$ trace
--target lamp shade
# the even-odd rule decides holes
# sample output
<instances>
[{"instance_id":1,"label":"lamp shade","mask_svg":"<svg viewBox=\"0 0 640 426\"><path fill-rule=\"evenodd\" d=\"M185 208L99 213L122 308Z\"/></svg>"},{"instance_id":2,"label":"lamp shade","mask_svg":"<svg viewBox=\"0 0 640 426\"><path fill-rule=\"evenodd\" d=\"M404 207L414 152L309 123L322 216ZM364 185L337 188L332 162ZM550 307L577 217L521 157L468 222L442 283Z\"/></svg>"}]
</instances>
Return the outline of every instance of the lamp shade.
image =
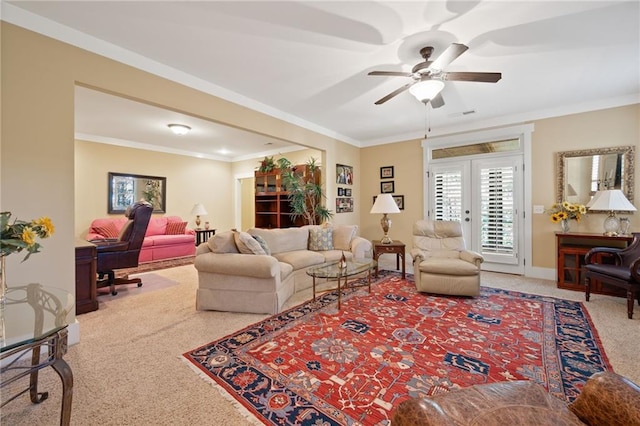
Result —
<instances>
[{"instance_id":1,"label":"lamp shade","mask_svg":"<svg viewBox=\"0 0 640 426\"><path fill-rule=\"evenodd\" d=\"M202 204L200 203L198 203L194 205L191 211L191 215L198 215L196 216L202 215L206 215L208 214L206 210Z\"/></svg>"},{"instance_id":2,"label":"lamp shade","mask_svg":"<svg viewBox=\"0 0 640 426\"><path fill-rule=\"evenodd\" d=\"M400 213L400 209L393 198L391 194L379 194L376 199L375 203L370 211L371 214L379 214Z\"/></svg>"},{"instance_id":3,"label":"lamp shade","mask_svg":"<svg viewBox=\"0 0 640 426\"><path fill-rule=\"evenodd\" d=\"M426 102L432 100L444 87L444 82L437 80L424 80L418 82L414 84L409 88L409 92L417 99L422 102Z\"/></svg>"},{"instance_id":4,"label":"lamp shade","mask_svg":"<svg viewBox=\"0 0 640 426\"><path fill-rule=\"evenodd\" d=\"M605 190L603 191L599 191L587 205L590 210L613 211L636 211L636 208L630 203L621 190Z\"/></svg>"}]
</instances>

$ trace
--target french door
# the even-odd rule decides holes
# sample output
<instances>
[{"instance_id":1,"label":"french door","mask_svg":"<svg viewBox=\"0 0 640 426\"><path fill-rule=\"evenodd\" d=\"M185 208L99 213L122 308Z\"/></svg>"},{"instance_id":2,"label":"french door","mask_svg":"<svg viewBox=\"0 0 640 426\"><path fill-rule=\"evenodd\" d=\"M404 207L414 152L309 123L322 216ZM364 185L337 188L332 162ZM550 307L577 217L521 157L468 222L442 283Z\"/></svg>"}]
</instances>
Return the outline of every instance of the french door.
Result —
<instances>
[{"instance_id":1,"label":"french door","mask_svg":"<svg viewBox=\"0 0 640 426\"><path fill-rule=\"evenodd\" d=\"M482 254L485 260L481 268L485 270L518 274L524 274L524 262L521 244L524 226L522 218L523 206L523 159L521 154L500 157L459 160L433 160L428 168L429 191L428 202L428 215L433 220L456 220L461 222L467 248Z\"/></svg>"}]
</instances>

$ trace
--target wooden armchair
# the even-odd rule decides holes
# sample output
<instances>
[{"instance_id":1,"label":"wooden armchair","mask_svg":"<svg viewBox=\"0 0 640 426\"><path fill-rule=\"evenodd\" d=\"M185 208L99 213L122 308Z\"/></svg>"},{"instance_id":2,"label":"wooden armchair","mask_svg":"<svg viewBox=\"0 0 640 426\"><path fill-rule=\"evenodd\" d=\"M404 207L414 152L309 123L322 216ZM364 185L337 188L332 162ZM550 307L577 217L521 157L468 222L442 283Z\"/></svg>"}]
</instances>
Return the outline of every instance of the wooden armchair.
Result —
<instances>
[{"instance_id":1,"label":"wooden armchair","mask_svg":"<svg viewBox=\"0 0 640 426\"><path fill-rule=\"evenodd\" d=\"M590 284L592 279L600 281L604 284L624 288L627 292L627 304L628 318L632 319L635 298L640 306L640 233L633 233L633 240L629 246L623 249L603 247L595 247L588 252L585 257L585 293L586 301L590 300ZM614 263L607 264L603 263L597 263L602 259L613 259Z\"/></svg>"}]
</instances>

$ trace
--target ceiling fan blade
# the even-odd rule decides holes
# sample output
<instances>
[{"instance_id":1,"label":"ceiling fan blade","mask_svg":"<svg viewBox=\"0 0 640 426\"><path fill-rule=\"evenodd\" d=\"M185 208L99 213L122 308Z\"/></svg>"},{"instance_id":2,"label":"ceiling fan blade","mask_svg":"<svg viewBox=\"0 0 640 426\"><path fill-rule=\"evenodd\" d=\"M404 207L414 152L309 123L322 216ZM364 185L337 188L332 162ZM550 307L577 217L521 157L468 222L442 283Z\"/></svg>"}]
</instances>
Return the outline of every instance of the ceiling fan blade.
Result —
<instances>
[{"instance_id":1,"label":"ceiling fan blade","mask_svg":"<svg viewBox=\"0 0 640 426\"><path fill-rule=\"evenodd\" d=\"M443 106L444 106L445 103L443 98L439 92L431 101L430 99L430 101L432 108L439 108Z\"/></svg>"},{"instance_id":2,"label":"ceiling fan blade","mask_svg":"<svg viewBox=\"0 0 640 426\"><path fill-rule=\"evenodd\" d=\"M416 82L410 82L412 83L408 83L392 92L375 102L376 105L379 105L385 102L406 90Z\"/></svg>"},{"instance_id":3,"label":"ceiling fan blade","mask_svg":"<svg viewBox=\"0 0 640 426\"><path fill-rule=\"evenodd\" d=\"M483 72L444 72L440 74L440 79L448 81L464 81L483 82L494 83L498 82L501 78L501 73Z\"/></svg>"},{"instance_id":4,"label":"ceiling fan blade","mask_svg":"<svg viewBox=\"0 0 640 426\"><path fill-rule=\"evenodd\" d=\"M456 43L452 43L438 58L433 61L429 67L430 69L440 71L442 70L468 49L467 45Z\"/></svg>"},{"instance_id":5,"label":"ceiling fan blade","mask_svg":"<svg viewBox=\"0 0 640 426\"><path fill-rule=\"evenodd\" d=\"M405 72L385 71L372 71L368 73L368 75L375 76L394 76L411 77L412 73Z\"/></svg>"}]
</instances>

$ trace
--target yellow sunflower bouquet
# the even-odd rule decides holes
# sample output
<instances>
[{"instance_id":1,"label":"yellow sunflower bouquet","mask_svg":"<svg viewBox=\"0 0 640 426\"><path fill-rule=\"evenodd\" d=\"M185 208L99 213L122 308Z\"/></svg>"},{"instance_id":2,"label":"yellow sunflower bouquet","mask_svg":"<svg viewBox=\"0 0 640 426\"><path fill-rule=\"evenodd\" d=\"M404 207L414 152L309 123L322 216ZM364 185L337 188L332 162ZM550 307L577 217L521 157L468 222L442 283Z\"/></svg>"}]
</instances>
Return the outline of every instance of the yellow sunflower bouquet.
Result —
<instances>
[{"instance_id":1,"label":"yellow sunflower bouquet","mask_svg":"<svg viewBox=\"0 0 640 426\"><path fill-rule=\"evenodd\" d=\"M30 221L15 220L10 224L11 212L0 212L0 256L6 256L26 249L27 253L23 261L27 260L31 254L38 253L41 246L36 240L38 238L49 238L54 232L54 227L50 218L43 217Z\"/></svg>"},{"instance_id":2,"label":"yellow sunflower bouquet","mask_svg":"<svg viewBox=\"0 0 640 426\"><path fill-rule=\"evenodd\" d=\"M587 209L585 205L579 204L574 204L567 201L563 201L562 203L557 203L552 205L550 209L545 212L551 215L550 218L553 223L558 223L564 220L575 219L578 223L581 219L581 217L587 213Z\"/></svg>"}]
</instances>

